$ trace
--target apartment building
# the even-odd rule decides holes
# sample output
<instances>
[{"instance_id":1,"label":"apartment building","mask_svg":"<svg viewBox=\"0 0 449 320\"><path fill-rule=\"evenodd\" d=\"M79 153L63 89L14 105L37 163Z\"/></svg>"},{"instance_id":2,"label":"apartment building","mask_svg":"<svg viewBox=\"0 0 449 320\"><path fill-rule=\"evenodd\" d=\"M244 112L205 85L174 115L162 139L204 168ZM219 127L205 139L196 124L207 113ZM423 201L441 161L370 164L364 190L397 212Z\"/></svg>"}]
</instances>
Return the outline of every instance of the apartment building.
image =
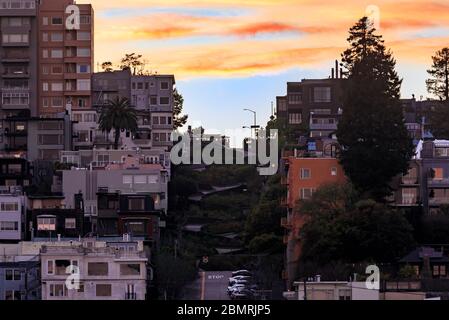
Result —
<instances>
[{"instance_id":1,"label":"apartment building","mask_svg":"<svg viewBox=\"0 0 449 320\"><path fill-rule=\"evenodd\" d=\"M0 84L1 94L0 109L1 117L21 115L28 116L35 116L39 113L36 107L38 99L37 89L37 69L38 63L37 52L39 44L37 27L38 3L36 0L0 0L0 7L1 42L0 51Z\"/></svg>"},{"instance_id":2,"label":"apartment building","mask_svg":"<svg viewBox=\"0 0 449 320\"><path fill-rule=\"evenodd\" d=\"M96 247L93 243L85 242L81 245L63 246L54 245L44 246L40 249L41 260L42 300L142 300L146 299L147 275L146 263L149 261L145 253L138 248L138 242L125 242L111 243L104 247ZM70 272L66 272L68 266L76 266L79 271L79 279L78 288L70 289L66 286L66 280Z\"/></svg>"},{"instance_id":3,"label":"apartment building","mask_svg":"<svg viewBox=\"0 0 449 320\"><path fill-rule=\"evenodd\" d=\"M287 186L287 194L285 198L281 199L281 205L287 208L287 216L282 219L281 224L286 230L284 241L287 247L286 254L286 269L284 275L285 280L287 280L287 288L291 287L297 276L299 262L301 255L302 244L299 235L301 229L305 222L305 218L297 208L299 201L310 199L315 191L320 187L327 184L340 183L342 184L346 182L346 177L343 170L336 156L338 145L336 141L331 139L320 139L318 140L311 140L307 145L306 149L296 149L289 152L284 152L283 159L285 175L282 179L282 184Z\"/></svg>"},{"instance_id":4,"label":"apartment building","mask_svg":"<svg viewBox=\"0 0 449 320\"><path fill-rule=\"evenodd\" d=\"M74 208L73 197L79 193L83 194L84 200L84 209L92 224L92 231L100 235L108 236L129 233L135 235L146 236L147 240L158 241L159 235L160 216L167 213L167 199L169 175L169 167L164 166L170 159L160 159L158 154L149 155L144 153L128 152L114 150L93 150L96 162L90 162L87 167L73 167L69 170L62 170L62 191L65 197L66 208ZM73 157L71 161L79 161Z\"/></svg>"},{"instance_id":5,"label":"apartment building","mask_svg":"<svg viewBox=\"0 0 449 320\"><path fill-rule=\"evenodd\" d=\"M24 239L26 221L25 208L25 198L20 187L0 187L0 241L5 242L17 242Z\"/></svg>"},{"instance_id":6,"label":"apartment building","mask_svg":"<svg viewBox=\"0 0 449 320\"><path fill-rule=\"evenodd\" d=\"M66 20L70 16L66 12L67 7L75 4L75 0L42 0L39 5L38 16L39 48L38 52L39 72L39 115L50 116L68 110L91 109L91 75L93 71L94 51L94 15L92 6L88 4L76 4L80 12L80 28L76 30L67 29Z\"/></svg>"},{"instance_id":7,"label":"apartment building","mask_svg":"<svg viewBox=\"0 0 449 320\"><path fill-rule=\"evenodd\" d=\"M433 141L422 141L418 146L418 152L420 152L421 172L421 179L423 202L425 213L430 214L438 214L442 206L449 205L449 141L445 140L435 140Z\"/></svg>"},{"instance_id":8,"label":"apartment building","mask_svg":"<svg viewBox=\"0 0 449 320\"><path fill-rule=\"evenodd\" d=\"M40 263L37 261L18 261L10 262L0 261L0 300L40 300Z\"/></svg>"},{"instance_id":9,"label":"apartment building","mask_svg":"<svg viewBox=\"0 0 449 320\"><path fill-rule=\"evenodd\" d=\"M31 176L31 167L29 163L26 159L19 157L11 157L7 155L3 154L0 157L0 186L13 187L27 187L30 185L32 177Z\"/></svg>"},{"instance_id":10,"label":"apartment building","mask_svg":"<svg viewBox=\"0 0 449 320\"><path fill-rule=\"evenodd\" d=\"M65 207L63 203L64 197L56 195L42 196L37 195L33 196L28 196L27 217L29 230L27 230L27 239L34 241L40 239L75 238L83 237L90 232L90 228L85 228L84 221L83 201L82 194L77 194L74 199L75 205L73 209Z\"/></svg>"},{"instance_id":11,"label":"apartment building","mask_svg":"<svg viewBox=\"0 0 449 320\"><path fill-rule=\"evenodd\" d=\"M332 76L326 79L304 79L299 82L287 82L287 96L280 96L276 98L276 114L279 119L282 119L285 124L290 126L295 129L295 140L299 139L304 129L308 131L310 137L328 137L336 131L338 120L342 113L343 105L343 96L342 98L344 80L338 66L338 62L336 62L336 69L332 69Z\"/></svg>"}]
</instances>

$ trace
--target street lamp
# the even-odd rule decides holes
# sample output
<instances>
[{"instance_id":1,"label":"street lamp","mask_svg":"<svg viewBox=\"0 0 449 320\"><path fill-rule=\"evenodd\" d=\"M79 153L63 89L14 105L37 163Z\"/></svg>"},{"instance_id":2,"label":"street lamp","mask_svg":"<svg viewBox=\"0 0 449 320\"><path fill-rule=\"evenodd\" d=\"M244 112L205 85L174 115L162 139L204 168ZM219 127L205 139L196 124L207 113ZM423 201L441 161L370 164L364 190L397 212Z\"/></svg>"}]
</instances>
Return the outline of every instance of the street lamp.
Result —
<instances>
[{"instance_id":1,"label":"street lamp","mask_svg":"<svg viewBox=\"0 0 449 320\"><path fill-rule=\"evenodd\" d=\"M254 125L250 127L252 128L250 129L254 129L256 139L257 137L257 129L261 127L257 125L257 115L256 111L249 109L246 108L242 110L247 111L253 113L254 117Z\"/></svg>"}]
</instances>

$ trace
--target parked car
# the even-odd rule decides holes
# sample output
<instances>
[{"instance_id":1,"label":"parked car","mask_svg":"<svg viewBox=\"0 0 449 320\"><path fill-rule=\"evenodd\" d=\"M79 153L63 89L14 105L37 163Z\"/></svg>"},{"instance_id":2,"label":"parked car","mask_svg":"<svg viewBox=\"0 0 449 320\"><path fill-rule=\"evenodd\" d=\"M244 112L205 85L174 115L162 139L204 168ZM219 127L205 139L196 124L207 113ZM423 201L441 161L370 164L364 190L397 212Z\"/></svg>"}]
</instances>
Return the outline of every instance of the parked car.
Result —
<instances>
[{"instance_id":1,"label":"parked car","mask_svg":"<svg viewBox=\"0 0 449 320\"><path fill-rule=\"evenodd\" d=\"M237 281L246 280L248 280L248 282L251 278L251 276L234 276L236 277L229 278L229 283Z\"/></svg>"},{"instance_id":2,"label":"parked car","mask_svg":"<svg viewBox=\"0 0 449 320\"><path fill-rule=\"evenodd\" d=\"M239 284L250 285L250 281L246 280L230 280L229 285L231 286L237 284Z\"/></svg>"},{"instance_id":3,"label":"parked car","mask_svg":"<svg viewBox=\"0 0 449 320\"><path fill-rule=\"evenodd\" d=\"M246 289L246 285L242 284L236 284L232 286L229 286L228 289L228 294L230 294L235 291Z\"/></svg>"},{"instance_id":4,"label":"parked car","mask_svg":"<svg viewBox=\"0 0 449 320\"><path fill-rule=\"evenodd\" d=\"M246 270L239 270L231 273L233 277L238 276L252 276L252 273L250 271Z\"/></svg>"}]
</instances>

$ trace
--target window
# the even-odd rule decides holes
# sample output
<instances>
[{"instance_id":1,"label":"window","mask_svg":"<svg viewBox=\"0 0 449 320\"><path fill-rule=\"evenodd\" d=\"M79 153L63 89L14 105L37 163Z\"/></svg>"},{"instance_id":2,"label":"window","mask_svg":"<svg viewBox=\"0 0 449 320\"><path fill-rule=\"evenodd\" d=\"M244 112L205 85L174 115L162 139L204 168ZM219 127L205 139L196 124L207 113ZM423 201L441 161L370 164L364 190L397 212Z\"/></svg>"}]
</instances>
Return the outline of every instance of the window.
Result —
<instances>
[{"instance_id":1,"label":"window","mask_svg":"<svg viewBox=\"0 0 449 320\"><path fill-rule=\"evenodd\" d=\"M48 82L44 82L43 85L43 89L42 90L46 92L47 91L49 90L49 83Z\"/></svg>"},{"instance_id":2,"label":"window","mask_svg":"<svg viewBox=\"0 0 449 320\"><path fill-rule=\"evenodd\" d=\"M82 31L77 31L77 40L86 41L91 40L91 34L90 32Z\"/></svg>"},{"instance_id":3,"label":"window","mask_svg":"<svg viewBox=\"0 0 449 320\"><path fill-rule=\"evenodd\" d=\"M80 24L91 24L91 16L89 15L80 15Z\"/></svg>"},{"instance_id":4,"label":"window","mask_svg":"<svg viewBox=\"0 0 449 320\"><path fill-rule=\"evenodd\" d=\"M166 117L160 117L160 124L162 125L166 125L167 124L167 120Z\"/></svg>"},{"instance_id":5,"label":"window","mask_svg":"<svg viewBox=\"0 0 449 320\"><path fill-rule=\"evenodd\" d=\"M18 231L18 222L8 221L1 221L0 224L0 231Z\"/></svg>"},{"instance_id":6,"label":"window","mask_svg":"<svg viewBox=\"0 0 449 320\"><path fill-rule=\"evenodd\" d=\"M311 198L313 194L314 190L315 189L309 188L302 188L300 191L300 199L306 200Z\"/></svg>"},{"instance_id":7,"label":"window","mask_svg":"<svg viewBox=\"0 0 449 320\"><path fill-rule=\"evenodd\" d=\"M432 171L432 176L433 180L443 180L443 168L433 168Z\"/></svg>"},{"instance_id":8,"label":"window","mask_svg":"<svg viewBox=\"0 0 449 320\"><path fill-rule=\"evenodd\" d=\"M153 118L153 125L159 125L159 117L155 116Z\"/></svg>"},{"instance_id":9,"label":"window","mask_svg":"<svg viewBox=\"0 0 449 320\"><path fill-rule=\"evenodd\" d=\"M128 209L131 211L137 210L135 211L140 211L144 210L145 206L144 205L144 199L142 198L132 198L128 199Z\"/></svg>"},{"instance_id":10,"label":"window","mask_svg":"<svg viewBox=\"0 0 449 320\"><path fill-rule=\"evenodd\" d=\"M63 40L63 33L57 32L55 32L51 34L51 41L54 42L62 42Z\"/></svg>"},{"instance_id":11,"label":"window","mask_svg":"<svg viewBox=\"0 0 449 320\"><path fill-rule=\"evenodd\" d=\"M108 263L104 262L92 262L88 263L88 275L91 276L107 276L108 274Z\"/></svg>"},{"instance_id":12,"label":"window","mask_svg":"<svg viewBox=\"0 0 449 320\"><path fill-rule=\"evenodd\" d=\"M300 179L303 180L310 179L311 177L311 170L307 168L301 168L300 171Z\"/></svg>"},{"instance_id":13,"label":"window","mask_svg":"<svg viewBox=\"0 0 449 320\"><path fill-rule=\"evenodd\" d=\"M133 176L129 175L123 175L122 180L124 185L125 184L132 184L133 182Z\"/></svg>"},{"instance_id":14,"label":"window","mask_svg":"<svg viewBox=\"0 0 449 320\"><path fill-rule=\"evenodd\" d=\"M46 97L42 99L42 106L45 107L49 107L49 98L46 98Z\"/></svg>"},{"instance_id":15,"label":"window","mask_svg":"<svg viewBox=\"0 0 449 320\"><path fill-rule=\"evenodd\" d=\"M72 116L72 120L76 122L82 122L82 114L78 113L73 113Z\"/></svg>"},{"instance_id":16,"label":"window","mask_svg":"<svg viewBox=\"0 0 449 320\"><path fill-rule=\"evenodd\" d=\"M63 91L63 83L56 82L51 84L51 90L54 92L59 92Z\"/></svg>"},{"instance_id":17,"label":"window","mask_svg":"<svg viewBox=\"0 0 449 320\"><path fill-rule=\"evenodd\" d=\"M39 159L42 160L48 160L55 161L59 160L59 150L57 149L40 149L39 152Z\"/></svg>"},{"instance_id":18,"label":"window","mask_svg":"<svg viewBox=\"0 0 449 320\"><path fill-rule=\"evenodd\" d=\"M51 58L63 58L63 50L61 49L52 49L51 52Z\"/></svg>"},{"instance_id":19,"label":"window","mask_svg":"<svg viewBox=\"0 0 449 320\"><path fill-rule=\"evenodd\" d=\"M334 168L331 168L331 175L333 176L337 176L338 172L336 167L332 167Z\"/></svg>"},{"instance_id":20,"label":"window","mask_svg":"<svg viewBox=\"0 0 449 320\"><path fill-rule=\"evenodd\" d=\"M169 98L167 97L160 97L160 104L163 105L168 105L169 103Z\"/></svg>"},{"instance_id":21,"label":"window","mask_svg":"<svg viewBox=\"0 0 449 320\"><path fill-rule=\"evenodd\" d=\"M50 284L50 297L63 297L67 296L67 292L66 288L64 284Z\"/></svg>"},{"instance_id":22,"label":"window","mask_svg":"<svg viewBox=\"0 0 449 320\"><path fill-rule=\"evenodd\" d=\"M351 290L345 289L340 289L342 290L338 290L339 294L339 300L351 300Z\"/></svg>"},{"instance_id":23,"label":"window","mask_svg":"<svg viewBox=\"0 0 449 320\"><path fill-rule=\"evenodd\" d=\"M89 91L90 89L90 79L78 79L77 82L77 90L80 91Z\"/></svg>"},{"instance_id":24,"label":"window","mask_svg":"<svg viewBox=\"0 0 449 320\"><path fill-rule=\"evenodd\" d=\"M90 48L77 48L77 57L90 57L91 53L90 52Z\"/></svg>"},{"instance_id":25,"label":"window","mask_svg":"<svg viewBox=\"0 0 449 320\"><path fill-rule=\"evenodd\" d=\"M302 94L291 94L289 95L288 96L288 100L289 104L301 104L302 102Z\"/></svg>"},{"instance_id":26,"label":"window","mask_svg":"<svg viewBox=\"0 0 449 320\"><path fill-rule=\"evenodd\" d=\"M54 74L63 74L63 66L61 65L53 65L51 69L51 73Z\"/></svg>"},{"instance_id":27,"label":"window","mask_svg":"<svg viewBox=\"0 0 449 320\"><path fill-rule=\"evenodd\" d=\"M329 87L315 87L314 90L314 102L317 103L327 103L331 102L331 88Z\"/></svg>"},{"instance_id":28,"label":"window","mask_svg":"<svg viewBox=\"0 0 449 320\"><path fill-rule=\"evenodd\" d=\"M49 53L48 49L43 49L42 54L44 59L45 58L49 58Z\"/></svg>"},{"instance_id":29,"label":"window","mask_svg":"<svg viewBox=\"0 0 449 320\"><path fill-rule=\"evenodd\" d=\"M90 73L90 65L79 65L78 63L77 68L77 73Z\"/></svg>"},{"instance_id":30,"label":"window","mask_svg":"<svg viewBox=\"0 0 449 320\"><path fill-rule=\"evenodd\" d=\"M21 274L20 270L8 269L6 269L5 272L5 280L8 281L20 281L21 279Z\"/></svg>"},{"instance_id":31,"label":"window","mask_svg":"<svg viewBox=\"0 0 449 320\"><path fill-rule=\"evenodd\" d=\"M37 218L38 230L41 231L55 231L56 229L56 218L54 217L39 217Z\"/></svg>"},{"instance_id":32,"label":"window","mask_svg":"<svg viewBox=\"0 0 449 320\"><path fill-rule=\"evenodd\" d=\"M97 284L96 287L96 296L99 297L110 297L112 294L112 286L109 284Z\"/></svg>"},{"instance_id":33,"label":"window","mask_svg":"<svg viewBox=\"0 0 449 320\"><path fill-rule=\"evenodd\" d=\"M65 221L65 229L76 229L76 219L74 218L66 218Z\"/></svg>"},{"instance_id":34,"label":"window","mask_svg":"<svg viewBox=\"0 0 449 320\"><path fill-rule=\"evenodd\" d=\"M62 144L63 138L63 136L61 135L49 134L42 134L38 136L38 144L41 145L55 145Z\"/></svg>"},{"instance_id":35,"label":"window","mask_svg":"<svg viewBox=\"0 0 449 320\"><path fill-rule=\"evenodd\" d=\"M86 114L84 114L84 122L96 122L96 114L88 113Z\"/></svg>"},{"instance_id":36,"label":"window","mask_svg":"<svg viewBox=\"0 0 449 320\"><path fill-rule=\"evenodd\" d=\"M71 265L71 261L69 260L67 260L63 259L65 260L55 260L55 274L58 275L64 275L68 274L66 272L67 268Z\"/></svg>"},{"instance_id":37,"label":"window","mask_svg":"<svg viewBox=\"0 0 449 320\"><path fill-rule=\"evenodd\" d=\"M29 37L27 33L19 34L10 34L4 33L3 36L3 43L7 44L10 43L28 43L29 39Z\"/></svg>"},{"instance_id":38,"label":"window","mask_svg":"<svg viewBox=\"0 0 449 320\"><path fill-rule=\"evenodd\" d=\"M150 105L157 105L157 96L151 96L150 99Z\"/></svg>"},{"instance_id":39,"label":"window","mask_svg":"<svg viewBox=\"0 0 449 320\"><path fill-rule=\"evenodd\" d=\"M134 183L137 184L146 184L147 182L147 177L144 175L135 175L134 178Z\"/></svg>"},{"instance_id":40,"label":"window","mask_svg":"<svg viewBox=\"0 0 449 320\"><path fill-rule=\"evenodd\" d=\"M143 90L143 82L138 82L137 85L137 89L139 90Z\"/></svg>"},{"instance_id":41,"label":"window","mask_svg":"<svg viewBox=\"0 0 449 320\"><path fill-rule=\"evenodd\" d=\"M52 25L62 25L63 23L63 19L60 17L52 17Z\"/></svg>"},{"instance_id":42,"label":"window","mask_svg":"<svg viewBox=\"0 0 449 320\"><path fill-rule=\"evenodd\" d=\"M48 40L48 34L49 33L45 32L42 34L42 38L44 42L47 42Z\"/></svg>"},{"instance_id":43,"label":"window","mask_svg":"<svg viewBox=\"0 0 449 320\"><path fill-rule=\"evenodd\" d=\"M53 97L52 100L52 107L63 107L63 98L59 97Z\"/></svg>"},{"instance_id":44,"label":"window","mask_svg":"<svg viewBox=\"0 0 449 320\"><path fill-rule=\"evenodd\" d=\"M168 90L169 88L169 83L167 82L161 82L160 85L161 90Z\"/></svg>"},{"instance_id":45,"label":"window","mask_svg":"<svg viewBox=\"0 0 449 320\"><path fill-rule=\"evenodd\" d=\"M54 274L54 261L52 260L48 260L47 263L47 274L51 275Z\"/></svg>"},{"instance_id":46,"label":"window","mask_svg":"<svg viewBox=\"0 0 449 320\"><path fill-rule=\"evenodd\" d=\"M10 300L8 301L17 300L22 300L21 297L21 292L16 290L5 290L5 300Z\"/></svg>"},{"instance_id":47,"label":"window","mask_svg":"<svg viewBox=\"0 0 449 320\"><path fill-rule=\"evenodd\" d=\"M289 124L301 124L302 120L302 114L300 113L290 113L289 116Z\"/></svg>"},{"instance_id":48,"label":"window","mask_svg":"<svg viewBox=\"0 0 449 320\"><path fill-rule=\"evenodd\" d=\"M140 264L121 264L120 267L120 274L123 276L140 275Z\"/></svg>"},{"instance_id":49,"label":"window","mask_svg":"<svg viewBox=\"0 0 449 320\"><path fill-rule=\"evenodd\" d=\"M1 205L1 211L18 211L19 207L19 206L18 202L2 202Z\"/></svg>"},{"instance_id":50,"label":"window","mask_svg":"<svg viewBox=\"0 0 449 320\"><path fill-rule=\"evenodd\" d=\"M49 23L49 18L47 17L43 17L43 25L48 25Z\"/></svg>"},{"instance_id":51,"label":"window","mask_svg":"<svg viewBox=\"0 0 449 320\"><path fill-rule=\"evenodd\" d=\"M158 176L156 175L152 175L148 176L148 182L149 184L153 184L158 182Z\"/></svg>"}]
</instances>

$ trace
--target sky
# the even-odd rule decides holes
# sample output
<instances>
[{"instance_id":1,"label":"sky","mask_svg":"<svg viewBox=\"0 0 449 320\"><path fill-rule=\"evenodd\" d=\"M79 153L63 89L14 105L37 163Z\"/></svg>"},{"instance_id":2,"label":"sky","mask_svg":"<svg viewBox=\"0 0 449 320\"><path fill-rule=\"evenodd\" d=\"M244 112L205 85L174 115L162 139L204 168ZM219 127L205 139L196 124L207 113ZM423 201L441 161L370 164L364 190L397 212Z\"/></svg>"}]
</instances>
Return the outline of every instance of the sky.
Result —
<instances>
[{"instance_id":1,"label":"sky","mask_svg":"<svg viewBox=\"0 0 449 320\"><path fill-rule=\"evenodd\" d=\"M82 0L77 3L92 3L95 13L95 63L110 61L117 65L124 54L135 52L144 55L147 70L161 74L175 74L178 89L185 99L184 110L189 116L189 124L195 127L202 125L210 132L236 129L253 124L253 115L242 110L245 108L256 110L259 124L265 125L271 113L271 106L277 95L286 95L286 82L309 78L328 78L333 65L347 46L348 29L364 15L372 17L397 61L397 71L403 79L402 94L404 98L427 96L425 82L432 55L438 50L449 45L449 0L407 0L401 1L381 0L216 0Z\"/></svg>"}]
</instances>

